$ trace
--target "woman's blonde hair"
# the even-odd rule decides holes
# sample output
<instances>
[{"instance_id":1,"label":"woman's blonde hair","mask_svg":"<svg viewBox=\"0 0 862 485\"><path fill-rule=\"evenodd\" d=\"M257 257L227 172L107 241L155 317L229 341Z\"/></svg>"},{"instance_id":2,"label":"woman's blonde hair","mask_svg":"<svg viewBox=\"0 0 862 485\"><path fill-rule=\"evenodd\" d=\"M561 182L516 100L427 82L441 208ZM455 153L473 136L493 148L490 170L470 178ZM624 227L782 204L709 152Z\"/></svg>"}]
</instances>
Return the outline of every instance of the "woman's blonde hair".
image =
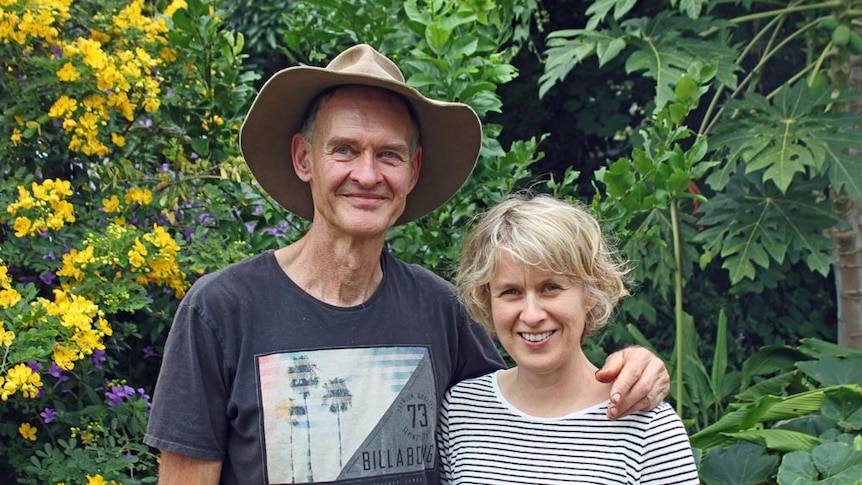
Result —
<instances>
[{"instance_id":1,"label":"woman's blonde hair","mask_svg":"<svg viewBox=\"0 0 862 485\"><path fill-rule=\"evenodd\" d=\"M489 284L504 250L517 260L541 270L565 276L582 285L586 297L594 301L595 305L586 316L584 337L592 335L607 322L618 302L629 294L626 288L626 275L628 270L614 247L607 242L596 218L579 206L558 200L550 196L521 193L510 196L487 211L469 233L464 243L456 277L459 297L473 318L495 337L491 311Z\"/></svg>"}]
</instances>

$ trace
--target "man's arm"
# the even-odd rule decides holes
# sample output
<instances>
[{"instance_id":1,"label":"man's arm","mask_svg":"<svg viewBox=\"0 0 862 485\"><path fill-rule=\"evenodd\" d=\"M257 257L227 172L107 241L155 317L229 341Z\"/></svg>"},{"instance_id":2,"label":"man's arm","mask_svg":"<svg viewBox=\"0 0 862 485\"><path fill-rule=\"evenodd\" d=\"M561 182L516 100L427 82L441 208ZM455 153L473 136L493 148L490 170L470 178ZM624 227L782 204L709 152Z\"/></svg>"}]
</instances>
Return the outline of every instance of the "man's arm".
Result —
<instances>
[{"instance_id":1,"label":"man's arm","mask_svg":"<svg viewBox=\"0 0 862 485\"><path fill-rule=\"evenodd\" d=\"M159 476L158 485L219 485L222 462L199 459L163 450L160 457Z\"/></svg>"},{"instance_id":2,"label":"man's arm","mask_svg":"<svg viewBox=\"0 0 862 485\"><path fill-rule=\"evenodd\" d=\"M670 386L670 378L664 363L661 359L645 348L637 346L632 346L616 352L608 356L603 367L596 374L596 378L602 382L613 382L610 399L611 403L608 409L608 417L612 419L627 415L640 410L646 411L654 408L667 396Z\"/></svg>"}]
</instances>

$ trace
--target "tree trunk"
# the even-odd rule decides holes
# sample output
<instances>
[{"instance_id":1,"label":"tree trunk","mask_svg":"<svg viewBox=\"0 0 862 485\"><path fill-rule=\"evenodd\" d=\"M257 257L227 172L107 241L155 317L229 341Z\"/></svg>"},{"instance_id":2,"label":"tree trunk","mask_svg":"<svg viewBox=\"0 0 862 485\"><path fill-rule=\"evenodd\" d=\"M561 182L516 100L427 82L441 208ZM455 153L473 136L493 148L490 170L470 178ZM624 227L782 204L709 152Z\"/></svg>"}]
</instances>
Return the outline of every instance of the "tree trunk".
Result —
<instances>
[{"instance_id":1,"label":"tree trunk","mask_svg":"<svg viewBox=\"0 0 862 485\"><path fill-rule=\"evenodd\" d=\"M837 298L838 344L857 350L862 350L862 202L838 195L834 205L836 214L850 226L844 231L832 230L829 235L839 245L833 253L834 269ZM862 56L853 55L851 59L848 80L848 88L852 91L862 90ZM856 99L848 108L853 112L862 114L862 101ZM856 155L862 155L862 150L857 150ZM862 127L860 127L860 139L862 139Z\"/></svg>"},{"instance_id":2,"label":"tree trunk","mask_svg":"<svg viewBox=\"0 0 862 485\"><path fill-rule=\"evenodd\" d=\"M829 234L837 243L839 247L832 253L835 264L834 270L837 298L838 344L844 346L862 351L862 203L845 197L836 204L836 213L851 226L845 231L834 230Z\"/></svg>"}]
</instances>

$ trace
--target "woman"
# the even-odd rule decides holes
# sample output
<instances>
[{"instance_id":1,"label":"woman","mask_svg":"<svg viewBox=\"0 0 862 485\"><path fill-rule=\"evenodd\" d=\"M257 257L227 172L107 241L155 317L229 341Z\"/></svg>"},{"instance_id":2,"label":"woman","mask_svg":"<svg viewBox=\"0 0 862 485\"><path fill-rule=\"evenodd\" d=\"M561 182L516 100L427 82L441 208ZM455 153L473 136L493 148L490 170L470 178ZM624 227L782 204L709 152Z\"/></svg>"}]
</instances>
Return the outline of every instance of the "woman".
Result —
<instances>
[{"instance_id":1,"label":"woman","mask_svg":"<svg viewBox=\"0 0 862 485\"><path fill-rule=\"evenodd\" d=\"M437 434L444 484L493 484L510 483L549 484L572 483L611 484L699 484L691 449L682 421L666 402L648 412L639 412L616 421L606 418L609 386L595 379L596 368L582 352L583 340L605 325L619 300L627 295L624 266L603 237L598 222L584 210L548 196L521 196L511 197L491 209L473 230L464 243L457 279L459 295L475 320L500 342L518 366L459 383L446 393Z\"/></svg>"}]
</instances>

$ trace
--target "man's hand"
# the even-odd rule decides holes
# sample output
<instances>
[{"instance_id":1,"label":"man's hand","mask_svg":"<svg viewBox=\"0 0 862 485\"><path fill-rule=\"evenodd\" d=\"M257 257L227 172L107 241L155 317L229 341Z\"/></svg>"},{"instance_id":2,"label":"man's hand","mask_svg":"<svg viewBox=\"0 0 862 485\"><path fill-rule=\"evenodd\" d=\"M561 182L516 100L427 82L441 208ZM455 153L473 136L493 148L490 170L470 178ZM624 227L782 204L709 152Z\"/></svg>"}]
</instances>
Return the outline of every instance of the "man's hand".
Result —
<instances>
[{"instance_id":1,"label":"man's hand","mask_svg":"<svg viewBox=\"0 0 862 485\"><path fill-rule=\"evenodd\" d=\"M632 346L616 352L608 356L603 367L595 373L598 381L606 383L613 382L607 416L612 419L627 415L639 410L646 411L653 409L667 396L669 390L670 378L663 361L645 348L637 346Z\"/></svg>"}]
</instances>

